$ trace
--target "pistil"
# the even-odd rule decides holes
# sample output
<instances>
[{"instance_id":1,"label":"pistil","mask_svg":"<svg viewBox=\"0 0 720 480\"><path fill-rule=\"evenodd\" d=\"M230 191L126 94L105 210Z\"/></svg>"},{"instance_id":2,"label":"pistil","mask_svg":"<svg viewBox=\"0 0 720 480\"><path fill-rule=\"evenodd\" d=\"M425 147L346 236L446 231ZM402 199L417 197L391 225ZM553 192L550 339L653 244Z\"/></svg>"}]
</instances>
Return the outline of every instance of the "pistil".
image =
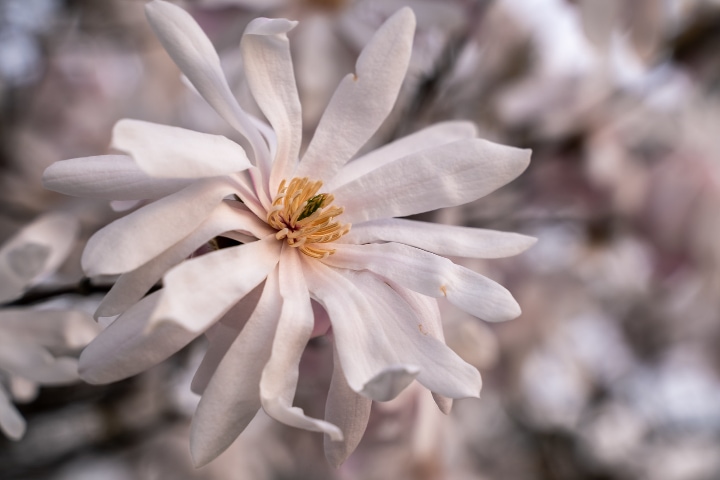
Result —
<instances>
[{"instance_id":1,"label":"pistil","mask_svg":"<svg viewBox=\"0 0 720 480\"><path fill-rule=\"evenodd\" d=\"M281 183L267 218L268 224L279 231L275 234L278 240L286 239L289 246L299 248L301 252L313 258L324 258L334 253L334 249L324 248L319 245L333 242L349 232L351 224L341 224L335 219L344 212L344 208L331 205L334 200L333 195L326 193L318 193L322 185L321 181L312 182L306 177L302 178L293 178L288 184L285 179Z\"/></svg>"}]
</instances>

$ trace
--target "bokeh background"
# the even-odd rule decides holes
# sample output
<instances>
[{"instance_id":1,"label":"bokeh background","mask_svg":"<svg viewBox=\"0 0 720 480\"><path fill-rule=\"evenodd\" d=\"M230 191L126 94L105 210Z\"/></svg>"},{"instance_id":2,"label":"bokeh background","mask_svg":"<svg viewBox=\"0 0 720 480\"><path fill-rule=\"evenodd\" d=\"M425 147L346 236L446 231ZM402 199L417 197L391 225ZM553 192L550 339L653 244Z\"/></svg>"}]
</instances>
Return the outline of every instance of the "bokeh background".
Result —
<instances>
[{"instance_id":1,"label":"bokeh background","mask_svg":"<svg viewBox=\"0 0 720 480\"><path fill-rule=\"evenodd\" d=\"M708 0L187 0L179 4L191 12L216 45L236 96L252 111L237 46L246 23L257 16L281 16L301 21L290 36L308 140L337 82L353 68L355 57L375 29L401 5L411 5L419 19L411 68L394 112L367 148L375 147L440 120L467 119L477 123L483 138L534 150L531 166L518 180L476 203L423 215L424 220L528 233L540 239L532 249L516 258L468 263L508 287L522 305L523 316L504 324L485 324L443 304L447 343L484 374L482 399L458 401L448 418L438 412L426 391L412 388L393 402L375 405L366 436L355 454L337 471L324 463L321 435L284 427L260 414L228 452L206 467L193 469L188 452L188 425L197 401L188 385L205 347L201 340L145 374L109 386L70 385L25 389L0 371L29 427L22 441L0 438L0 479L86 480L216 479L471 480L716 480L720 478L720 53L720 1ZM143 0L0 0L0 245L45 215L59 212L79 223L62 264L40 276L0 308L0 315L57 310L91 313L113 279L84 280L78 262L84 239L119 215L120 205L65 197L42 189L42 170L57 160L107 153L113 122L128 117L231 135L219 117L182 83L179 72L152 34L144 18ZM296 403L312 415L322 416L332 362L331 348L320 338L307 345Z\"/></svg>"}]
</instances>

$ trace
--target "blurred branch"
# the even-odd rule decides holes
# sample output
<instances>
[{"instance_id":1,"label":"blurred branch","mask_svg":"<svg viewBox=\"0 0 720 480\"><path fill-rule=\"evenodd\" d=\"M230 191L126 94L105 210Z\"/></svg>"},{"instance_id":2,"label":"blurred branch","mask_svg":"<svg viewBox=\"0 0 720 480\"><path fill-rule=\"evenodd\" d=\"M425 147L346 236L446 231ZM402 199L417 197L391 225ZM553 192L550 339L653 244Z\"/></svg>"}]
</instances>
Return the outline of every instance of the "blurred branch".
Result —
<instances>
[{"instance_id":1,"label":"blurred branch","mask_svg":"<svg viewBox=\"0 0 720 480\"><path fill-rule=\"evenodd\" d=\"M388 143L417 129L418 124L422 124L422 120L426 118L439 98L443 84L453 73L461 52L474 32L483 22L487 11L493 0L476 0L468 10L468 19L465 28L447 42L432 71L421 79L411 101L397 122L395 128L384 143Z\"/></svg>"},{"instance_id":2,"label":"blurred branch","mask_svg":"<svg viewBox=\"0 0 720 480\"><path fill-rule=\"evenodd\" d=\"M86 277L76 284L65 285L53 288L42 287L28 291L19 299L0 305L0 308L7 308L31 305L65 295L89 296L94 294L107 293L113 285L97 285L92 283L91 279Z\"/></svg>"}]
</instances>

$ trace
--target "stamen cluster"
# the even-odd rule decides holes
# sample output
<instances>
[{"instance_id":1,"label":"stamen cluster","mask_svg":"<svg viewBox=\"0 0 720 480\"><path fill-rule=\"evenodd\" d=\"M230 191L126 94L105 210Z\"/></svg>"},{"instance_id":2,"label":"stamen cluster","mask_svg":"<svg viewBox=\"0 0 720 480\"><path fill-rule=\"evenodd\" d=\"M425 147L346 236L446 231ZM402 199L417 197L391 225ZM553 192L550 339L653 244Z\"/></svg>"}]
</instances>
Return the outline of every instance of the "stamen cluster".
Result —
<instances>
[{"instance_id":1,"label":"stamen cluster","mask_svg":"<svg viewBox=\"0 0 720 480\"><path fill-rule=\"evenodd\" d=\"M276 236L278 240L287 239L288 245L299 248L301 252L313 258L324 258L334 253L335 249L318 248L317 244L331 243L349 232L351 224L342 225L334 219L344 212L344 208L331 205L334 200L333 195L325 193L318 193L322 185L321 181L312 182L306 177L302 178L293 178L288 184L286 180L282 180L267 219L268 224L278 230Z\"/></svg>"}]
</instances>

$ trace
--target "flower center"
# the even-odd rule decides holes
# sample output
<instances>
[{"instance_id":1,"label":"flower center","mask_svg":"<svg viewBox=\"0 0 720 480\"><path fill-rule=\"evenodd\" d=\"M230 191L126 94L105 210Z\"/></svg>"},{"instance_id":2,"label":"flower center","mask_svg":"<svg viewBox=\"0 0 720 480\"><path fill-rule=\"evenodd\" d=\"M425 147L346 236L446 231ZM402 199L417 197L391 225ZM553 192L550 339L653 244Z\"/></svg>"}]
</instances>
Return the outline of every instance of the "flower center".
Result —
<instances>
[{"instance_id":1,"label":"flower center","mask_svg":"<svg viewBox=\"0 0 720 480\"><path fill-rule=\"evenodd\" d=\"M321 181L312 182L305 176L304 178L293 178L288 184L286 180L282 180L267 219L268 224L278 230L276 237L279 241L286 238L289 246L299 248L302 253L314 258L324 258L334 253L335 249L318 248L318 244L330 243L338 239L350 231L351 224L342 225L334 219L344 212L344 208L331 205L334 199L333 195L325 193L318 193L322 185Z\"/></svg>"}]
</instances>

